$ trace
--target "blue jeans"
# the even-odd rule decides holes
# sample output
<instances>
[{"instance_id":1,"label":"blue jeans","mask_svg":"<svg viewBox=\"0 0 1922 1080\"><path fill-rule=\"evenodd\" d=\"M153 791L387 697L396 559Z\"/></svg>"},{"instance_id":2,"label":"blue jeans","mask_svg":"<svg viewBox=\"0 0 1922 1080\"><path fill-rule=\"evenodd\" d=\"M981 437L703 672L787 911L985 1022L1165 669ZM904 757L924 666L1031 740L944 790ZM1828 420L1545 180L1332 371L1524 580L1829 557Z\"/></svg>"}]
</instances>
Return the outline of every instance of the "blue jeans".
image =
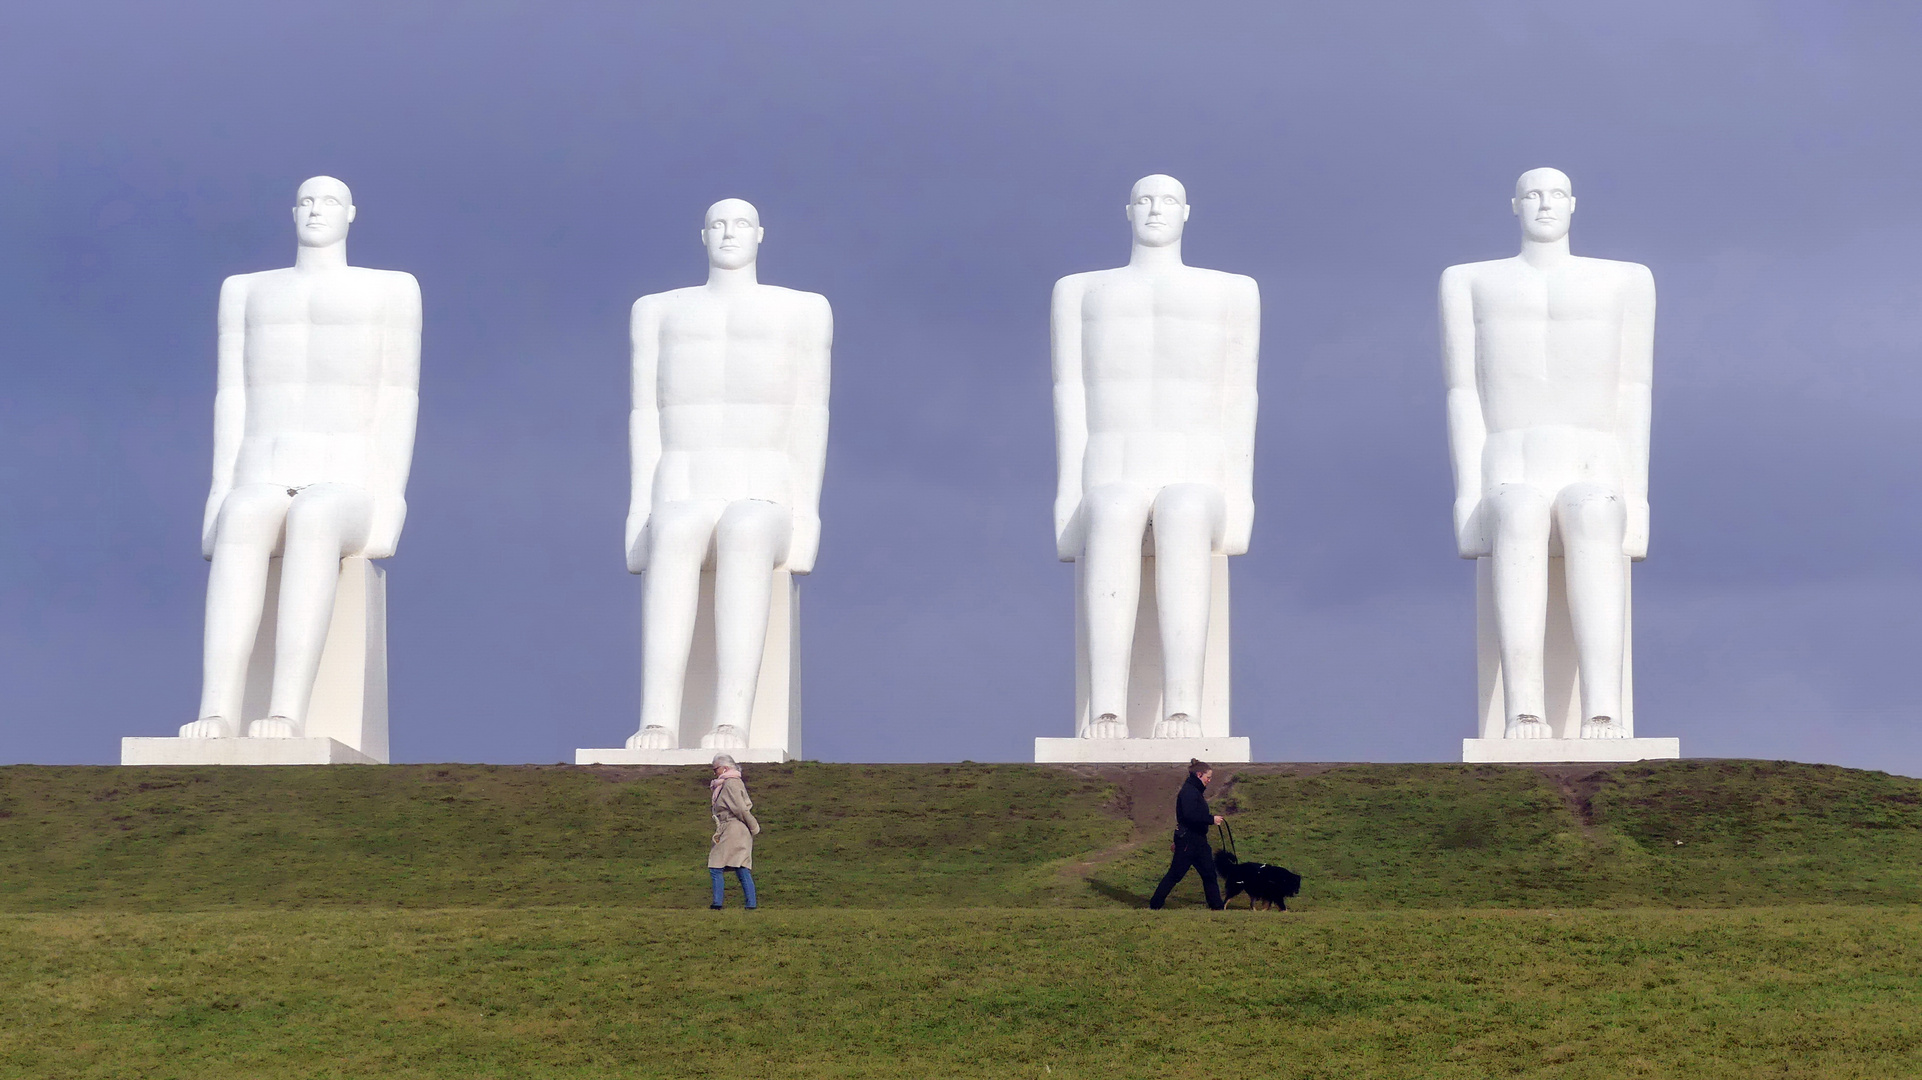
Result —
<instances>
[{"instance_id":1,"label":"blue jeans","mask_svg":"<svg viewBox=\"0 0 1922 1080\"><path fill-rule=\"evenodd\" d=\"M757 908L757 896L753 877L750 869L745 867L725 868L710 868L709 870L711 878L713 897L713 906L720 907L724 902L724 875L727 869L732 869L741 885L745 900L745 906L749 909Z\"/></svg>"}]
</instances>

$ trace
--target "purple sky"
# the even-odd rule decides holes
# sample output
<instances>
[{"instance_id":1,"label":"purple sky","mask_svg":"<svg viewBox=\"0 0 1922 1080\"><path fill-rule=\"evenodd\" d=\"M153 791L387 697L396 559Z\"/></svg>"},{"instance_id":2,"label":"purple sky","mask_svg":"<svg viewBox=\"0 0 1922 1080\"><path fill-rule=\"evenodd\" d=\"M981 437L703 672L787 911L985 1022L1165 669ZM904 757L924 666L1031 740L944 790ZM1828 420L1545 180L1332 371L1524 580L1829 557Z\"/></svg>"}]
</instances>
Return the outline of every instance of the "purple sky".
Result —
<instances>
[{"instance_id":1,"label":"purple sky","mask_svg":"<svg viewBox=\"0 0 1922 1080\"><path fill-rule=\"evenodd\" d=\"M559 762L579 746L618 745L637 723L639 580L624 573L626 309L636 296L702 280L699 213L718 196L750 198L767 223L762 279L827 294L836 309L835 385L821 560L803 590L807 752L826 760L1027 760L1034 735L1071 733L1071 568L1054 562L1046 307L1053 279L1126 259L1125 193L1140 174L1172 172L1190 191L1189 262L1255 276L1265 299L1255 547L1235 564L1235 726L1267 760L1453 760L1473 726L1472 567L1454 557L1433 293L1442 266L1515 251L1509 188L1525 167L1560 166L1577 185L1576 252L1648 263L1659 288L1651 558L1636 571L1637 727L1698 755L1796 758L1922 774L1922 732L1902 668L1922 638L1918 443L1922 13L1900 4L536 4L11 4L0 21L0 321L0 761L113 762L120 735L165 735L194 717L205 570L196 546L210 459L215 294L223 275L289 264L294 186L324 171L355 188L354 263L414 272L426 296L423 399L406 537L390 568L392 733L396 761Z\"/></svg>"}]
</instances>

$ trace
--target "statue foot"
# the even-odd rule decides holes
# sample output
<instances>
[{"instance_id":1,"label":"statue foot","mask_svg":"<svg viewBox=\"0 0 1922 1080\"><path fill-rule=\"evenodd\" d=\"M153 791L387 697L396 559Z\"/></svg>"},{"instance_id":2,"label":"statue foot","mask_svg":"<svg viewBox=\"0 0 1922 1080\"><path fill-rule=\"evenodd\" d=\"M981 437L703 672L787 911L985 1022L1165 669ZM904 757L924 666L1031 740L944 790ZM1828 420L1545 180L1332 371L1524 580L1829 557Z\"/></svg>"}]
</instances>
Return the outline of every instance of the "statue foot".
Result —
<instances>
[{"instance_id":1,"label":"statue foot","mask_svg":"<svg viewBox=\"0 0 1922 1080\"><path fill-rule=\"evenodd\" d=\"M1103 713L1090 723L1083 737L1091 739L1124 739L1129 737L1126 723L1122 721L1114 713Z\"/></svg>"},{"instance_id":2,"label":"statue foot","mask_svg":"<svg viewBox=\"0 0 1922 1080\"><path fill-rule=\"evenodd\" d=\"M1549 724L1540 717L1530 714L1518 714L1507 725L1505 737L1513 739L1546 739L1553 738L1553 732Z\"/></svg>"},{"instance_id":3,"label":"statue foot","mask_svg":"<svg viewBox=\"0 0 1922 1080\"><path fill-rule=\"evenodd\" d=\"M1609 716L1596 716L1590 718L1581 725L1581 737L1585 739L1618 739L1627 738L1629 733Z\"/></svg>"},{"instance_id":4,"label":"statue foot","mask_svg":"<svg viewBox=\"0 0 1922 1080\"><path fill-rule=\"evenodd\" d=\"M747 748L748 742L738 727L724 724L716 726L710 733L702 738L702 749L726 749Z\"/></svg>"},{"instance_id":5,"label":"statue foot","mask_svg":"<svg viewBox=\"0 0 1922 1080\"><path fill-rule=\"evenodd\" d=\"M646 726L626 740L626 748L634 750L669 750L676 749L674 735L664 726Z\"/></svg>"},{"instance_id":6,"label":"statue foot","mask_svg":"<svg viewBox=\"0 0 1922 1080\"><path fill-rule=\"evenodd\" d=\"M179 738L225 738L234 737L235 733L232 725L225 718L217 716L209 716L181 726L179 730Z\"/></svg>"},{"instance_id":7,"label":"statue foot","mask_svg":"<svg viewBox=\"0 0 1922 1080\"><path fill-rule=\"evenodd\" d=\"M1187 713L1175 713L1155 725L1152 734L1153 738L1198 738L1203 736L1199 722L1192 720Z\"/></svg>"},{"instance_id":8,"label":"statue foot","mask_svg":"<svg viewBox=\"0 0 1922 1080\"><path fill-rule=\"evenodd\" d=\"M254 721L249 725L248 736L258 738L298 738L300 733L296 724L286 717L275 716Z\"/></svg>"}]
</instances>

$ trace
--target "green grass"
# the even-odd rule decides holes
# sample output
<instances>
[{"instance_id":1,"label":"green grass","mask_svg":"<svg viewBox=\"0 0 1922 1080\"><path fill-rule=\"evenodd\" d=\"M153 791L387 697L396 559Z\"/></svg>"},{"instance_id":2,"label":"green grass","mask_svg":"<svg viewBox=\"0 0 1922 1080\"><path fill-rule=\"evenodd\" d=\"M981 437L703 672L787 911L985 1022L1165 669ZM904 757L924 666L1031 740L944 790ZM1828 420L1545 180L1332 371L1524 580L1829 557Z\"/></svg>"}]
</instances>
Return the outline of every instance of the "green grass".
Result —
<instances>
[{"instance_id":1,"label":"green grass","mask_svg":"<svg viewBox=\"0 0 1922 1080\"><path fill-rule=\"evenodd\" d=\"M0 911L221 909L288 905L705 907L706 772L471 766L260 768L64 768L0 767ZM1678 762L1563 771L1456 765L1350 766L1308 775L1244 770L1225 799L1243 855L1285 864L1307 877L1303 908L1760 905L1834 902L1911 904L1922 900L1922 780L1791 762ZM1123 851L1135 828L1116 809L1117 785L1104 779L1038 765L750 766L750 784L766 831L756 847L757 876L770 903L784 907L1108 907L1141 903L1166 864L1166 843L1158 833ZM1176 902L1198 902L1191 883ZM1086 874L1069 866L1097 855Z\"/></svg>"},{"instance_id":2,"label":"green grass","mask_svg":"<svg viewBox=\"0 0 1922 1080\"><path fill-rule=\"evenodd\" d=\"M283 768L0 768L0 857L0 911L203 909L295 904L437 907L560 905L706 907L705 856L710 835L705 768L618 779L586 769L453 765ZM981 765L881 766L798 764L750 767L751 790L766 831L755 852L763 888L785 906L1030 905L1072 891L1053 870L1073 855L1122 841L1130 827L1107 811L1111 787L1047 769Z\"/></svg>"},{"instance_id":3,"label":"green grass","mask_svg":"<svg viewBox=\"0 0 1922 1080\"><path fill-rule=\"evenodd\" d=\"M1916 903L1922 900L1922 781L1887 774L1783 762L1721 761L1627 765L1597 771L1565 789L1544 772L1495 766L1354 766L1311 775L1248 775L1237 780L1227 806L1242 856L1284 863L1310 881L1303 906L1359 908L1394 906L1708 906L1822 903ZM1118 897L1153 881L1167 860L1164 843L1101 869L1095 880Z\"/></svg>"},{"instance_id":4,"label":"green grass","mask_svg":"<svg viewBox=\"0 0 1922 1080\"><path fill-rule=\"evenodd\" d=\"M1242 854L1289 864L1308 880L1292 913L1202 913L1192 876L1160 915L1138 909L1166 862L1165 827L1137 805L1143 772L1006 765L751 765L748 778L766 831L756 847L763 911L705 912L705 771L446 766L232 769L0 768L0 1078L934 1077L1575 1078L1922 1078L1922 781L1788 762L1682 762L1587 769L1436 765L1242 769L1216 806L1231 813Z\"/></svg>"},{"instance_id":5,"label":"green grass","mask_svg":"<svg viewBox=\"0 0 1922 1080\"><path fill-rule=\"evenodd\" d=\"M611 908L423 911L317 909L177 915L94 913L0 916L0 994L8 1014L0 1077L299 1078L689 1077L1302 1078L1895 1078L1922 1075L1922 912L1884 907L1776 908L1756 910L1158 914L1135 911L618 911Z\"/></svg>"}]
</instances>

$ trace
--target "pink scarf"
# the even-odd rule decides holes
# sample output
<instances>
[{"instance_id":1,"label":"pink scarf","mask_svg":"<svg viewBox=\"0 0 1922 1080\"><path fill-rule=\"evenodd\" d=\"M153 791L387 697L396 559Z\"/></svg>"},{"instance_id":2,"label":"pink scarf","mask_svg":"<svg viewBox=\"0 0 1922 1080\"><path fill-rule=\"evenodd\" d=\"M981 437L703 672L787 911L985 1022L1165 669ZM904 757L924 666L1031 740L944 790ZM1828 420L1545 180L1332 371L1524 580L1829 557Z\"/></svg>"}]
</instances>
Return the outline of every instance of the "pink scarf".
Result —
<instances>
[{"instance_id":1,"label":"pink scarf","mask_svg":"<svg viewBox=\"0 0 1922 1080\"><path fill-rule=\"evenodd\" d=\"M727 779L742 779L742 774L738 767L726 767L710 783L711 792L710 797L711 805L718 804L721 789Z\"/></svg>"}]
</instances>

